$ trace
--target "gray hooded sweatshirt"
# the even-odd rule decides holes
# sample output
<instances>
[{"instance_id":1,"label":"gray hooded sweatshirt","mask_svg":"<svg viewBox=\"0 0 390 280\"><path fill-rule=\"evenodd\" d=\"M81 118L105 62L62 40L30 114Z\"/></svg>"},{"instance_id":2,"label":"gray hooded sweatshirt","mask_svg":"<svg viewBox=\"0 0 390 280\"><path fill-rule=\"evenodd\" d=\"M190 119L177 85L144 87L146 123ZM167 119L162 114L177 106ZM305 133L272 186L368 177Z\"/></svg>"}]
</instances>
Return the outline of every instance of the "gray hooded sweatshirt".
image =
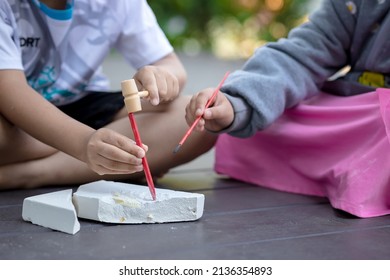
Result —
<instances>
[{"instance_id":1,"label":"gray hooded sweatshirt","mask_svg":"<svg viewBox=\"0 0 390 280\"><path fill-rule=\"evenodd\" d=\"M287 37L259 48L254 54L244 65L242 69L234 72L229 76L221 90L226 94L233 106L235 113L235 118L231 126L223 131L237 137L248 137L272 124L283 113L285 109L293 107L303 100L321 92L346 96L354 95L372 91L377 87L390 87L390 0L324 0L320 8L310 16L308 22L292 30ZM350 70L347 74L332 81L328 79L345 66L349 66Z\"/></svg>"}]
</instances>

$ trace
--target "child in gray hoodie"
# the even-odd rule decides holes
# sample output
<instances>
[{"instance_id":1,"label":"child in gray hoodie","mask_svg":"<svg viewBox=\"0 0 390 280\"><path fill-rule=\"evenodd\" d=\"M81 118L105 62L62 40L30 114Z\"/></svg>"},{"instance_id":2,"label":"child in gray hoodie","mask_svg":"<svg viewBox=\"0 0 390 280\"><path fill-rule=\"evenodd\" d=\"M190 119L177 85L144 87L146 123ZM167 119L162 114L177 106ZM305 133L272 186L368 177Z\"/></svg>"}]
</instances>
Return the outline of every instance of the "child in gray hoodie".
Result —
<instances>
[{"instance_id":1,"label":"child in gray hoodie","mask_svg":"<svg viewBox=\"0 0 390 280\"><path fill-rule=\"evenodd\" d=\"M390 200L385 198L390 196L390 147L386 130L388 117L385 116L390 83L390 0L326 0L318 10L312 14L308 22L292 30L287 38L260 47L241 69L232 73L228 78L210 108L203 110L214 89L208 88L194 95L186 109L186 121L191 125L196 117L203 115L197 126L198 131L207 130L221 134L216 147L216 171L237 179L280 190L328 197L333 207L344 210L360 217L378 216L390 213ZM343 75L333 76L344 69Z\"/></svg>"}]
</instances>

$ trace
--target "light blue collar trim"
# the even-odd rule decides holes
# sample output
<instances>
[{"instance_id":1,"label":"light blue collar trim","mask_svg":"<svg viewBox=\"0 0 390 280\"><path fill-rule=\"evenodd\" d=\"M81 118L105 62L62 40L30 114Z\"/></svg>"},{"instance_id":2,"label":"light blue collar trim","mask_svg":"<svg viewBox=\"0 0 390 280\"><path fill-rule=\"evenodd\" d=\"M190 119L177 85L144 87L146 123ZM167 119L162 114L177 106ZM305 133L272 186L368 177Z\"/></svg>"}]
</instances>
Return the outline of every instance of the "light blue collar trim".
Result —
<instances>
[{"instance_id":1,"label":"light blue collar trim","mask_svg":"<svg viewBox=\"0 0 390 280\"><path fill-rule=\"evenodd\" d=\"M42 3L38 1L34 1L43 13L44 13L51 18L57 20L68 20L72 18L74 2L74 0L72 0L66 4L66 8L63 10L59 10L53 9Z\"/></svg>"}]
</instances>

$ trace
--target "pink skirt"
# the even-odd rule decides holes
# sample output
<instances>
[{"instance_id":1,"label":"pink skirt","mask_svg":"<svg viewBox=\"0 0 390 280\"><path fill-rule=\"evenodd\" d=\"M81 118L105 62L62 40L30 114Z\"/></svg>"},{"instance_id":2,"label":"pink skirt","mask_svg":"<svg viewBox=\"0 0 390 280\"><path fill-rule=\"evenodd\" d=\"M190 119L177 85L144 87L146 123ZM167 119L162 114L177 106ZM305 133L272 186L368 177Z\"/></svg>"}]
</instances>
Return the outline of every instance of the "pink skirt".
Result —
<instances>
[{"instance_id":1,"label":"pink skirt","mask_svg":"<svg viewBox=\"0 0 390 280\"><path fill-rule=\"evenodd\" d=\"M215 171L241 181L282 191L308 195L327 197L333 207L363 218L390 214L390 89L379 89L374 92L348 97L340 97L324 93L303 102L297 106L288 110L273 124L265 130L245 139L235 138L228 135L221 135L216 145Z\"/></svg>"}]
</instances>

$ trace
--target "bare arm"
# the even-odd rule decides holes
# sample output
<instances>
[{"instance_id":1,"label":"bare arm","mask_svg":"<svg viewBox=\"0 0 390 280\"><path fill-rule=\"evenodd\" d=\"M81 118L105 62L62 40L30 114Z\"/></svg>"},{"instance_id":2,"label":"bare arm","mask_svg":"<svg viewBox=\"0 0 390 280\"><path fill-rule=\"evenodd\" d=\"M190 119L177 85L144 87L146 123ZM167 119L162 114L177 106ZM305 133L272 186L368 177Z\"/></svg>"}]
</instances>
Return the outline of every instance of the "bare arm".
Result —
<instances>
[{"instance_id":1,"label":"bare arm","mask_svg":"<svg viewBox=\"0 0 390 280\"><path fill-rule=\"evenodd\" d=\"M101 174L132 173L141 169L141 158L144 156L145 152L137 146L129 139L119 134L107 129L102 129L97 131L71 118L59 110L53 105L47 101L29 86L22 71L18 70L0 70L0 113L12 123L25 131L35 138L76 158L87 163L94 171Z\"/></svg>"}]
</instances>

